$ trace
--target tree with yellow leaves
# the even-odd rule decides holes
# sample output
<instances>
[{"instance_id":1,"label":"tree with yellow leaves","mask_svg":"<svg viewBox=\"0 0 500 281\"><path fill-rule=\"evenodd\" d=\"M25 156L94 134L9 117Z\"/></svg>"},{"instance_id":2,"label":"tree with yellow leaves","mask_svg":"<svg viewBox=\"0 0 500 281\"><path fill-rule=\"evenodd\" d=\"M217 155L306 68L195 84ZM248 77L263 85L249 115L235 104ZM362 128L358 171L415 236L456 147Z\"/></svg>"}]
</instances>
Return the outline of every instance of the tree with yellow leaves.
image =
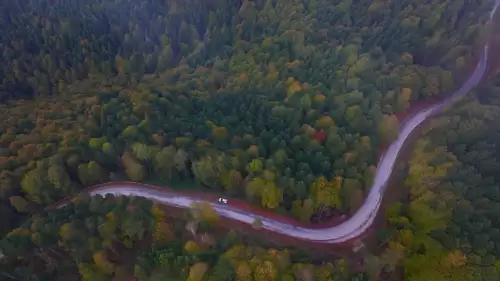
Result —
<instances>
[{"instance_id":1,"label":"tree with yellow leaves","mask_svg":"<svg viewBox=\"0 0 500 281\"><path fill-rule=\"evenodd\" d=\"M243 185L243 179L241 174L238 170L234 169L229 170L231 171L225 173L221 176L221 180L224 187L226 191L230 191L233 192L237 190L239 186Z\"/></svg>"},{"instance_id":2,"label":"tree with yellow leaves","mask_svg":"<svg viewBox=\"0 0 500 281\"><path fill-rule=\"evenodd\" d=\"M252 281L252 270L247 261L240 261L237 263L236 272L236 280L239 281Z\"/></svg>"},{"instance_id":3,"label":"tree with yellow leaves","mask_svg":"<svg viewBox=\"0 0 500 281\"><path fill-rule=\"evenodd\" d=\"M394 271L404 257L404 247L397 243L393 242L389 242L389 247L386 248L380 256L383 265L384 271L389 272L390 272Z\"/></svg>"},{"instance_id":4,"label":"tree with yellow leaves","mask_svg":"<svg viewBox=\"0 0 500 281\"><path fill-rule=\"evenodd\" d=\"M145 167L138 162L131 153L127 152L126 151L122 157L122 162L125 168L125 173L131 180L135 181L139 181L144 180L147 174Z\"/></svg>"},{"instance_id":5,"label":"tree with yellow leaves","mask_svg":"<svg viewBox=\"0 0 500 281\"><path fill-rule=\"evenodd\" d=\"M408 176L405 182L410 188L410 193L412 197L412 201L409 207L409 217L420 232L427 233L437 228L445 227L446 221L451 215L451 211L447 206L445 200L440 200L437 196L433 189L447 173L448 169L454 166L456 159L454 155L446 151L446 147L438 147L431 150L426 149L430 140L419 140L416 144L411 158ZM445 160L439 165L433 166L428 162L438 156ZM449 201L454 198L448 198Z\"/></svg>"},{"instance_id":6,"label":"tree with yellow leaves","mask_svg":"<svg viewBox=\"0 0 500 281\"><path fill-rule=\"evenodd\" d=\"M174 235L168 223L164 222L157 222L153 233L153 239L155 243L160 244L165 244L169 242L173 239Z\"/></svg>"},{"instance_id":7,"label":"tree with yellow leaves","mask_svg":"<svg viewBox=\"0 0 500 281\"><path fill-rule=\"evenodd\" d=\"M151 212L157 221L163 221L165 219L166 215L165 213L158 204L153 204L152 209L151 207Z\"/></svg>"},{"instance_id":8,"label":"tree with yellow leaves","mask_svg":"<svg viewBox=\"0 0 500 281\"><path fill-rule=\"evenodd\" d=\"M313 98L313 102L319 104L323 104L325 102L326 98L327 97L323 94L315 94Z\"/></svg>"},{"instance_id":9,"label":"tree with yellow leaves","mask_svg":"<svg viewBox=\"0 0 500 281\"><path fill-rule=\"evenodd\" d=\"M261 198L261 203L262 207L268 208L271 209L275 209L278 207L281 200L281 192L274 181L266 181L265 185L261 188L260 194Z\"/></svg>"},{"instance_id":10,"label":"tree with yellow leaves","mask_svg":"<svg viewBox=\"0 0 500 281\"><path fill-rule=\"evenodd\" d=\"M315 271L315 276L314 280L317 281L330 281L333 270L334 269L333 264L329 263L327 263L320 265L316 266Z\"/></svg>"},{"instance_id":11,"label":"tree with yellow leaves","mask_svg":"<svg viewBox=\"0 0 500 281\"><path fill-rule=\"evenodd\" d=\"M199 262L190 267L189 275L186 281L200 281L202 280L205 273L208 269L208 264L201 262Z\"/></svg>"},{"instance_id":12,"label":"tree with yellow leaves","mask_svg":"<svg viewBox=\"0 0 500 281\"><path fill-rule=\"evenodd\" d=\"M254 270L253 275L254 279L257 281L275 281L277 277L277 271L274 265L271 261L266 260L258 264Z\"/></svg>"},{"instance_id":13,"label":"tree with yellow leaves","mask_svg":"<svg viewBox=\"0 0 500 281\"><path fill-rule=\"evenodd\" d=\"M198 202L193 202L190 207L191 207L190 212L192 217L196 220L200 220L209 224L213 224L217 223L220 219L219 215L210 204L206 203Z\"/></svg>"},{"instance_id":14,"label":"tree with yellow leaves","mask_svg":"<svg viewBox=\"0 0 500 281\"><path fill-rule=\"evenodd\" d=\"M195 176L196 180L204 184L213 188L217 188L222 186L223 177L228 171L228 158L225 153L220 153L220 152L207 155L197 160L193 161L192 166L192 171Z\"/></svg>"},{"instance_id":15,"label":"tree with yellow leaves","mask_svg":"<svg viewBox=\"0 0 500 281\"><path fill-rule=\"evenodd\" d=\"M443 258L441 262L444 267L447 268L453 268L465 266L467 262L467 257L459 250L455 250L451 252L450 252L446 255Z\"/></svg>"},{"instance_id":16,"label":"tree with yellow leaves","mask_svg":"<svg viewBox=\"0 0 500 281\"><path fill-rule=\"evenodd\" d=\"M406 248L412 248L414 244L414 234L411 230L407 229L402 229L398 231L396 237L396 241L400 242L402 246L403 246Z\"/></svg>"},{"instance_id":17,"label":"tree with yellow leaves","mask_svg":"<svg viewBox=\"0 0 500 281\"><path fill-rule=\"evenodd\" d=\"M246 192L247 198L251 198L256 197L260 198L260 202L261 206L266 208L273 209L277 208L281 200L281 190L277 186L275 180L275 174L270 171L265 170L262 176L253 178L250 182L246 187Z\"/></svg>"},{"instance_id":18,"label":"tree with yellow leaves","mask_svg":"<svg viewBox=\"0 0 500 281\"><path fill-rule=\"evenodd\" d=\"M312 184L310 190L310 194L315 203L315 208L319 207L322 203L323 205L337 208L341 208L340 193L340 186L334 184L328 181L324 176L319 176Z\"/></svg>"},{"instance_id":19,"label":"tree with yellow leaves","mask_svg":"<svg viewBox=\"0 0 500 281\"><path fill-rule=\"evenodd\" d=\"M101 250L93 254L93 259L96 266L103 272L109 275L113 274L116 265L109 261L105 250Z\"/></svg>"},{"instance_id":20,"label":"tree with yellow leaves","mask_svg":"<svg viewBox=\"0 0 500 281\"><path fill-rule=\"evenodd\" d=\"M189 240L189 241L185 243L184 248L184 250L188 253L193 254L191 253L196 253L200 251L201 251L201 247L194 241L193 240Z\"/></svg>"},{"instance_id":21,"label":"tree with yellow leaves","mask_svg":"<svg viewBox=\"0 0 500 281\"><path fill-rule=\"evenodd\" d=\"M383 115L382 119L378 125L378 133L380 138L384 144L388 144L392 142L392 141L396 139L399 133L399 122L396 116L394 115Z\"/></svg>"},{"instance_id":22,"label":"tree with yellow leaves","mask_svg":"<svg viewBox=\"0 0 500 281\"><path fill-rule=\"evenodd\" d=\"M177 151L174 146L170 145L170 146L164 148L155 155L154 160L154 164L156 172L162 180L168 183L172 181L174 175L175 167L176 169L176 164L174 160Z\"/></svg>"},{"instance_id":23,"label":"tree with yellow leaves","mask_svg":"<svg viewBox=\"0 0 500 281\"><path fill-rule=\"evenodd\" d=\"M214 126L212 129L212 138L213 136L214 140L218 140L220 141L226 139L228 135L228 131L226 127L224 127Z\"/></svg>"},{"instance_id":24,"label":"tree with yellow leaves","mask_svg":"<svg viewBox=\"0 0 500 281\"><path fill-rule=\"evenodd\" d=\"M71 223L65 223L60 227L59 234L62 240L64 241L68 241L75 238L77 235L78 234L74 227L75 226Z\"/></svg>"},{"instance_id":25,"label":"tree with yellow leaves","mask_svg":"<svg viewBox=\"0 0 500 281\"><path fill-rule=\"evenodd\" d=\"M322 129L326 129L335 126L335 123L332 117L328 116L321 116L316 122L316 127Z\"/></svg>"},{"instance_id":26,"label":"tree with yellow leaves","mask_svg":"<svg viewBox=\"0 0 500 281\"><path fill-rule=\"evenodd\" d=\"M409 226L410 224L409 219L406 217L401 215L401 211L402 203L398 202L388 207L385 212L385 220L389 222L390 225L397 226Z\"/></svg>"},{"instance_id":27,"label":"tree with yellow leaves","mask_svg":"<svg viewBox=\"0 0 500 281\"><path fill-rule=\"evenodd\" d=\"M248 165L247 165L246 169L249 173L253 174L261 172L263 168L263 162L262 160L257 158L258 159L252 159Z\"/></svg>"},{"instance_id":28,"label":"tree with yellow leaves","mask_svg":"<svg viewBox=\"0 0 500 281\"><path fill-rule=\"evenodd\" d=\"M295 80L293 77L289 77L286 82L286 87L287 97L290 97L299 91L302 90L302 87L299 81Z\"/></svg>"}]
</instances>

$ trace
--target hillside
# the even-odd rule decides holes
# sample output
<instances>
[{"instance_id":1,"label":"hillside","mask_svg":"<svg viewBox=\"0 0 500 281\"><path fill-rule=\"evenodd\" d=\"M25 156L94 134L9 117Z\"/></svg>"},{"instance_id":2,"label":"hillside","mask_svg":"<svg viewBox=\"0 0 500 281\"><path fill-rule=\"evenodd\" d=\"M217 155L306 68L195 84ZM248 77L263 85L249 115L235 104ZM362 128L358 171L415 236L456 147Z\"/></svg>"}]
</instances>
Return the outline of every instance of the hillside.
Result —
<instances>
[{"instance_id":1,"label":"hillside","mask_svg":"<svg viewBox=\"0 0 500 281\"><path fill-rule=\"evenodd\" d=\"M500 276L499 264L500 246L497 235L499 226L498 215L500 196L499 190L500 150L500 115L500 81L497 77L488 85L478 89L473 97L467 99L428 124L414 147L405 184L409 189L409 195L407 199L390 207L386 213L388 228L380 231L379 235L382 240L389 238L388 248L401 253L404 257L401 261L405 268L405 280L428 280L430 275L437 280L497 280Z\"/></svg>"},{"instance_id":2,"label":"hillside","mask_svg":"<svg viewBox=\"0 0 500 281\"><path fill-rule=\"evenodd\" d=\"M140 1L122 0L22 0L0 3L0 28L0 120L0 233L31 240L30 248L11 252L16 256L57 243L57 239L51 236L43 243L32 237L41 230L33 227L29 236L21 223L55 202L94 184L123 179L177 188L198 189L246 200L253 204L305 222L324 222L352 214L359 207L370 188L380 151L398 135L399 117L417 102L448 94L461 84L475 62L474 48L485 41L491 1L404 1L270 0L241 1L233 0ZM92 226L78 224L76 232L92 232L101 245L88 252L76 254L73 246L82 241L62 236L61 251L72 256L68 272L84 271L96 263L94 252L114 252L109 243L128 244L122 233L103 244L105 237ZM62 272L45 270L49 259L39 265L26 258L23 262L33 270L23 278L35 281L40 272L51 281ZM461 146L454 143L456 135L446 145L460 162L468 162ZM151 224L146 232L128 237L149 246L154 232ZM53 236L67 222L61 214L46 231ZM107 280L118 275L99 264L105 277L82 277L86 280ZM444 126L427 142L444 146L444 141L439 139L448 127ZM479 138L470 141L471 150L488 150L490 146L474 147ZM477 104L477 112L487 118L489 110ZM131 276L131 261L114 261L128 266L125 272ZM65 210L64 216L79 216L76 210ZM218 255L230 248L222 247L209 254ZM198 261L185 259L193 267ZM414 186L410 169L409 186ZM211 264L215 259L200 260ZM464 238L454 233L460 242Z\"/></svg>"}]
</instances>

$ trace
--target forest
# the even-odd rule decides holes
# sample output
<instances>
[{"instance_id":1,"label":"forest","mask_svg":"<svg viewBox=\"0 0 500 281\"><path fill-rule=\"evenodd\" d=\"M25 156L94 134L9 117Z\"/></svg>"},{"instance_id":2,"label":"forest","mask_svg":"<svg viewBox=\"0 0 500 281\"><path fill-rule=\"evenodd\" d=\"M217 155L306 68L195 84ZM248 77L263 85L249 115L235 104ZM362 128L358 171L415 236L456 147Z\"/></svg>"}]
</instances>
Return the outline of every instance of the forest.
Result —
<instances>
[{"instance_id":1,"label":"forest","mask_svg":"<svg viewBox=\"0 0 500 281\"><path fill-rule=\"evenodd\" d=\"M447 95L461 84L474 63L475 50L487 39L489 13L494 1L415 1L245 0L132 1L128 0L24 0L2 2L0 55L0 233L3 238L0 249L8 257L0 261L6 280L56 280L67 277L85 280L118 280L133 276L140 280L182 280L377 280L379 271L403 267L406 280L420 280L429 273L445 271L420 264L434 262L451 253L470 268L471 276L485 276L486 267L496 272L495 202L499 167L495 145L499 132L490 128L498 128L498 80L478 89L475 96L437 119L415 147L404 186L410 190L410 198L390 208L384 233L389 246L378 255L395 262L388 266L370 254L365 260L369 265L358 276L339 261L312 265L292 255L284 266L274 259L288 254L286 249L266 249L254 242L215 244L198 251L186 251L186 234L182 226L164 225L151 202L139 199L87 199L51 213L45 208L90 186L110 181L127 180L184 189L201 190L245 200L260 207L307 222L320 223L355 212L369 191L380 151L396 138L402 117L414 103ZM154 240L156 226L168 228L169 242L160 245ZM458 280L447 271L435 280ZM431 259L424 250L430 247L437 251ZM234 272L228 277L215 275L223 271ZM175 224L187 224L189 220L177 218ZM432 218L432 222L417 220L424 217Z\"/></svg>"},{"instance_id":2,"label":"forest","mask_svg":"<svg viewBox=\"0 0 500 281\"><path fill-rule=\"evenodd\" d=\"M498 280L500 276L500 250L498 213L500 205L500 180L498 172L500 168L500 81L498 76L491 83L476 90L473 96L461 102L425 127L412 153L405 185L409 187L409 194L407 199L388 208L386 215L389 227L379 233L381 239L387 239L389 248L400 251L401 262L405 269L405 280L429 280L430 276L436 280Z\"/></svg>"},{"instance_id":3,"label":"forest","mask_svg":"<svg viewBox=\"0 0 500 281\"><path fill-rule=\"evenodd\" d=\"M20 227L13 230L0 242L5 255L12 258L10 266L0 265L1 275L0 280L81 280L85 281L162 280L184 281L207 280L219 281L276 280L346 280L364 280L364 274L351 275L348 271L348 263L345 259L319 264L312 264L304 261L304 254L286 250L268 249L247 245L237 233L229 232L225 237L216 237L212 234L213 226L221 218L207 205L193 206L184 219L168 220L165 212L150 201L142 198L86 196L81 195L68 205L55 211L35 215Z\"/></svg>"}]
</instances>

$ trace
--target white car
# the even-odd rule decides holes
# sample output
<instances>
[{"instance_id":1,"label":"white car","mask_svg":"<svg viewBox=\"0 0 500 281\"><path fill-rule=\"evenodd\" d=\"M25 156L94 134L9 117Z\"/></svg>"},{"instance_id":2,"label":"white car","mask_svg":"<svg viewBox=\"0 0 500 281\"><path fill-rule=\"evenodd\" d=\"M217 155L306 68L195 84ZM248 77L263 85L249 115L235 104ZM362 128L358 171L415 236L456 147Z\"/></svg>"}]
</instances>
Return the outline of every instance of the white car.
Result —
<instances>
[{"instance_id":1,"label":"white car","mask_svg":"<svg viewBox=\"0 0 500 281\"><path fill-rule=\"evenodd\" d=\"M221 198L223 197L219 198L218 197L218 202L222 204L227 204L228 202L229 201L225 198Z\"/></svg>"}]
</instances>

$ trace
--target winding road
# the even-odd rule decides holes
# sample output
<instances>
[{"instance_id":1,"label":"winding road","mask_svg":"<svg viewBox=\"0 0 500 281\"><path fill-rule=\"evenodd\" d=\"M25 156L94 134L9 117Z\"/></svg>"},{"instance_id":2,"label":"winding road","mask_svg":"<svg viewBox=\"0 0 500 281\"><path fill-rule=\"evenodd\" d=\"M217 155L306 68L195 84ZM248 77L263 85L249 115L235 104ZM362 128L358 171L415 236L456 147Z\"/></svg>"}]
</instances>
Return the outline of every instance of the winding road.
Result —
<instances>
[{"instance_id":1,"label":"winding road","mask_svg":"<svg viewBox=\"0 0 500 281\"><path fill-rule=\"evenodd\" d=\"M389 147L378 163L378 167L373 184L368 195L360 209L348 220L336 226L318 229L308 228L285 223L271 218L249 212L230 205L219 204L212 201L208 203L222 216L241 222L250 224L256 219L260 219L264 229L287 236L312 242L329 243L333 244L340 243L356 238L365 232L372 224L380 207L382 199L398 155L404 143L413 131L425 120L453 102L457 98L463 97L475 86L479 83L486 71L488 59L488 44L486 44L474 71L469 78L452 96L423 110L407 119L402 126L399 136ZM187 208L194 202L203 200L180 195L171 191L155 190L140 184L130 183L125 183L119 186L111 185L104 185L87 191L91 195L104 195L108 194L144 197L163 204L176 207ZM490 20L500 4L500 0L497 0L493 9L490 14Z\"/></svg>"}]
</instances>

